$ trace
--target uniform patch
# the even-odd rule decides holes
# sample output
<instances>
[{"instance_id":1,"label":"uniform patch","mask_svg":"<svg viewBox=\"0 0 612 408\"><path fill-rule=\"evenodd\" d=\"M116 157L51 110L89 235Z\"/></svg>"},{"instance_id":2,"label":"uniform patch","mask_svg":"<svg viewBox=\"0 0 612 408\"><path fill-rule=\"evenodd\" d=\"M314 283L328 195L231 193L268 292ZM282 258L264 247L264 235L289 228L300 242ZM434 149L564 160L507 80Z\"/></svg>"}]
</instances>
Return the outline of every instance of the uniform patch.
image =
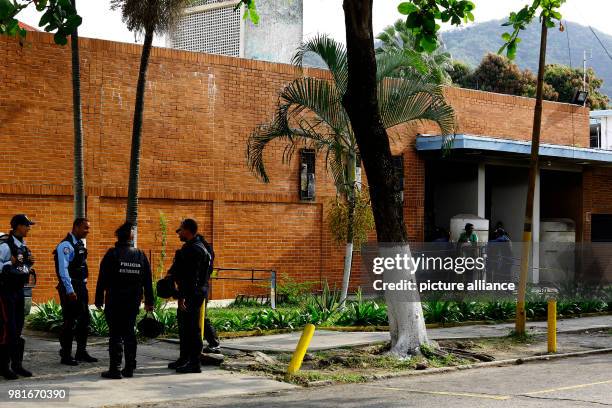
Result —
<instances>
[{"instance_id":1,"label":"uniform patch","mask_svg":"<svg viewBox=\"0 0 612 408\"><path fill-rule=\"evenodd\" d=\"M70 249L67 247L65 247L63 251L65 255L68 255L70 253Z\"/></svg>"}]
</instances>

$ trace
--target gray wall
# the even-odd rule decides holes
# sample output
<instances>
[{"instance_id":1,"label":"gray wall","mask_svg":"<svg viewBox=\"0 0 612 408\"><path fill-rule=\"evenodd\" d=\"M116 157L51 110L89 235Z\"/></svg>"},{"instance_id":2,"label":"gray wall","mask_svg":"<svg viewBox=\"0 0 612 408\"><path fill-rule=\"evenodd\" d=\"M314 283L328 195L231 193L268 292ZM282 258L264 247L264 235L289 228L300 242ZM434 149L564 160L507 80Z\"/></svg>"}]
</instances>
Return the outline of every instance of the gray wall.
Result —
<instances>
[{"instance_id":1,"label":"gray wall","mask_svg":"<svg viewBox=\"0 0 612 408\"><path fill-rule=\"evenodd\" d=\"M293 56L303 37L303 0L265 0L256 3L260 20L257 26L250 21L245 21L244 40L244 58L253 59L284 63L290 63Z\"/></svg>"},{"instance_id":2,"label":"gray wall","mask_svg":"<svg viewBox=\"0 0 612 408\"><path fill-rule=\"evenodd\" d=\"M433 169L434 207L435 225L450 230L450 219L454 216L460 214L472 214L477 215L478 205L478 195L477 168L476 164L447 163Z\"/></svg>"},{"instance_id":3,"label":"gray wall","mask_svg":"<svg viewBox=\"0 0 612 408\"><path fill-rule=\"evenodd\" d=\"M492 229L498 221L503 222L506 230L510 235L511 241L521 241L523 228L527 189L527 184L528 170L524 168L508 167L487 167L486 179L488 179L490 187L490 224Z\"/></svg>"}]
</instances>

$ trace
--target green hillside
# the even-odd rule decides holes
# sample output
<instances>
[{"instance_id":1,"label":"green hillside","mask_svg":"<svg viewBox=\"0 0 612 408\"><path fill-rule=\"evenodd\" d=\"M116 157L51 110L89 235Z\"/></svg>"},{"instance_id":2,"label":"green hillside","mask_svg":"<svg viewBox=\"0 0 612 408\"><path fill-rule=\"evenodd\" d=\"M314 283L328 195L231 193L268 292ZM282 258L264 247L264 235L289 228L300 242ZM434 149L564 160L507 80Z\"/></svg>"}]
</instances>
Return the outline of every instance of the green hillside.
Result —
<instances>
[{"instance_id":1,"label":"green hillside","mask_svg":"<svg viewBox=\"0 0 612 408\"><path fill-rule=\"evenodd\" d=\"M576 23L568 22L566 32L560 32L557 28L549 31L547 54L547 63L557 63L570 65L570 52L568 48L568 36L572 67L582 67L583 61L583 50L592 50L592 59L587 60L587 65L594 68L596 74L604 80L602 91L612 97L612 62L588 27L580 25ZM497 52L502 43L501 34L508 29L500 25L504 21L498 20L478 24L465 28L443 32L443 40L454 59L464 61L473 67L477 65L487 52ZM522 68L529 68L536 73L538 57L540 36L540 24L534 23L525 32L521 33L522 40L519 46L516 59L516 63ZM612 54L612 37L595 29L597 35Z\"/></svg>"}]
</instances>

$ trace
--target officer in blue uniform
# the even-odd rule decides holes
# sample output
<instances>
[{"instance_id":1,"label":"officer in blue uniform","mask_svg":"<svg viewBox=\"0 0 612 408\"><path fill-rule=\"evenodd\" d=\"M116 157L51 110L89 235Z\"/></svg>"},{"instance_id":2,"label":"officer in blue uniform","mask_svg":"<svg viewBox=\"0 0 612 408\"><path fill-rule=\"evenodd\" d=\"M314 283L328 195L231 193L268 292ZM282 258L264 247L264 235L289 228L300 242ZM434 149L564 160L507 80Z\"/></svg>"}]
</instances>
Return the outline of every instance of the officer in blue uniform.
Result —
<instances>
[{"instance_id":1,"label":"officer in blue uniform","mask_svg":"<svg viewBox=\"0 0 612 408\"><path fill-rule=\"evenodd\" d=\"M60 355L62 364L74 366L80 361L89 362L97 362L97 359L89 355L86 349L90 318L89 311L89 298L87 286L88 271L87 260L87 249L83 241L89 233L90 226L87 218L76 218L73 223L72 231L61 241L54 252L56 271L59 281L57 287L62 308L63 324L60 334ZM77 350L73 359L72 355L72 347L73 339L77 340Z\"/></svg>"},{"instance_id":2,"label":"officer in blue uniform","mask_svg":"<svg viewBox=\"0 0 612 408\"><path fill-rule=\"evenodd\" d=\"M9 380L16 379L18 375L29 378L33 374L22 366L25 342L21 335L24 323L24 295L23 288L32 272L33 259L30 251L27 247L24 238L28 235L31 225L36 224L24 214L17 214L11 220L11 230L5 242L0 245L0 263L2 268L0 274L0 375Z\"/></svg>"}]
</instances>

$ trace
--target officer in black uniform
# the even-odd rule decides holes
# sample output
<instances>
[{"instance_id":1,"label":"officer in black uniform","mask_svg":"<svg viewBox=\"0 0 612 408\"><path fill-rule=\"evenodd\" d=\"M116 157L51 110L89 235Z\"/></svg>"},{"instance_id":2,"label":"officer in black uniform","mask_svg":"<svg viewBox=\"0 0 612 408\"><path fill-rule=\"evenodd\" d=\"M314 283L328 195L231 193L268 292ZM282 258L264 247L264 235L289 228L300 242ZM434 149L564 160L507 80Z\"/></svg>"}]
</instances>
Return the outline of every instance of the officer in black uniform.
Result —
<instances>
[{"instance_id":1,"label":"officer in black uniform","mask_svg":"<svg viewBox=\"0 0 612 408\"><path fill-rule=\"evenodd\" d=\"M63 324L60 334L60 355L62 364L74 366L80 361L89 362L98 362L97 358L90 356L86 349L90 318L89 309L89 296L87 286L88 273L87 258L87 249L83 241L89 233L90 226L87 218L76 218L73 223L72 231L61 241L54 252L56 272L59 281L57 287L62 308ZM77 350L73 359L72 350L73 337L77 342Z\"/></svg>"},{"instance_id":2,"label":"officer in black uniform","mask_svg":"<svg viewBox=\"0 0 612 408\"><path fill-rule=\"evenodd\" d=\"M100 309L104 303L104 311L109 330L109 349L110 365L109 370L102 373L102 377L112 379L120 379L124 377L132 377L136 366L137 339L135 333L135 324L144 292L145 311L153 311L154 302L150 264L144 252L133 247L133 224L125 223L116 230L117 241L114 247L108 250L101 262L95 297L95 304ZM123 354L125 354L125 365L121 371L121 365Z\"/></svg>"},{"instance_id":3,"label":"officer in black uniform","mask_svg":"<svg viewBox=\"0 0 612 408\"><path fill-rule=\"evenodd\" d=\"M200 326L200 310L207 294L208 275L211 257L204 244L201 236L197 235L198 227L197 222L192 219L185 219L176 231L180 239L184 244L181 249L177 251L172 265L168 273L177 284L178 294L178 301L177 318L179 329L180 348L181 352L179 359L167 366L181 373L201 373L200 358L203 345Z\"/></svg>"},{"instance_id":4,"label":"officer in black uniform","mask_svg":"<svg viewBox=\"0 0 612 408\"><path fill-rule=\"evenodd\" d=\"M23 287L28 282L29 276L33 271L32 266L34 262L30 251L27 247L24 238L28 235L31 225L36 224L24 214L18 214L11 218L11 230L5 242L0 245L0 262L2 267L0 275L0 374L7 379L16 379L18 375L29 378L33 374L22 366L25 343L25 339L21 337L24 321L24 296Z\"/></svg>"}]
</instances>

